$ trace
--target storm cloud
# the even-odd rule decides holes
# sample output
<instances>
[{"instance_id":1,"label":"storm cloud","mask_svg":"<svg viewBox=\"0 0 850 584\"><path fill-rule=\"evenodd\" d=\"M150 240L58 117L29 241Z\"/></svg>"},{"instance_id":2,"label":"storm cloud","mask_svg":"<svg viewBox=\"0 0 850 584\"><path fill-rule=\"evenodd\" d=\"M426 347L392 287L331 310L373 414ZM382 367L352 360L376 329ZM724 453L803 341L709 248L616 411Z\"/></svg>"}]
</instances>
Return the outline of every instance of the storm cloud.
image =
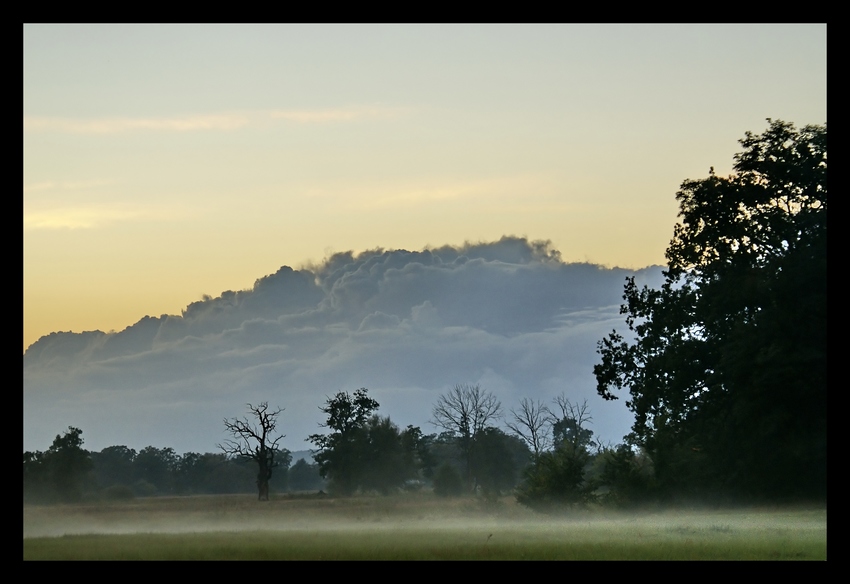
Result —
<instances>
[{"instance_id":1,"label":"storm cloud","mask_svg":"<svg viewBox=\"0 0 850 584\"><path fill-rule=\"evenodd\" d=\"M52 332L29 347L24 356L24 449L43 449L69 424L83 429L87 447L96 451L110 445L174 447L176 451L212 451L223 438L222 418L242 415L245 403L264 401L286 408L280 419L286 447L294 450L309 447L303 439L319 430L322 415L318 408L330 394L366 387L381 404L381 412L401 425L418 424L426 434L437 431L428 421L438 395L458 383L477 383L496 394L507 411L525 397L549 401L562 392L575 401L587 399L593 414L593 430L606 441L619 442L632 423L623 401L605 402L596 396L592 369L597 360L596 343L613 329L625 329L619 310L626 276L657 287L662 279L660 266L633 271L584 263L564 263L549 243L506 236L496 242L432 248L414 252L402 250L336 253L320 264L296 270L286 266L258 280L251 290L225 292L188 305L181 315L147 316L120 332Z\"/></svg>"}]
</instances>

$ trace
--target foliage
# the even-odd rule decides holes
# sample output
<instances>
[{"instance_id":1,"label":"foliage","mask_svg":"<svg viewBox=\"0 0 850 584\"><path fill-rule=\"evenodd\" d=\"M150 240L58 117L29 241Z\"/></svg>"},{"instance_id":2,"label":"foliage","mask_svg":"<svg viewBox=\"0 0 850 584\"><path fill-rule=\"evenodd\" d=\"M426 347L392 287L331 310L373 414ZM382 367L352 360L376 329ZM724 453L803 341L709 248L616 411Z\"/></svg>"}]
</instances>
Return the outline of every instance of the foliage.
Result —
<instances>
[{"instance_id":1,"label":"foliage","mask_svg":"<svg viewBox=\"0 0 850 584\"><path fill-rule=\"evenodd\" d=\"M386 495L391 491L401 487L407 479L415 475L413 453L405 448L400 430L389 418L374 415L367 422L362 435L363 441L361 447L362 465L360 483L360 488L366 490L373 490Z\"/></svg>"},{"instance_id":2,"label":"foliage","mask_svg":"<svg viewBox=\"0 0 850 584\"><path fill-rule=\"evenodd\" d=\"M558 449L542 453L533 465L526 470L524 481L517 489L517 502L536 509L546 509L562 506L570 506L589 503L595 499L594 494L596 485L585 481L585 469L591 458L586 451L574 449L571 444L566 443Z\"/></svg>"},{"instance_id":3,"label":"foliage","mask_svg":"<svg viewBox=\"0 0 850 584\"><path fill-rule=\"evenodd\" d=\"M289 470L289 486L291 490L296 491L318 490L323 487L324 482L320 474L318 464L308 464L304 458L300 458Z\"/></svg>"},{"instance_id":4,"label":"foliage","mask_svg":"<svg viewBox=\"0 0 850 584\"><path fill-rule=\"evenodd\" d=\"M169 447L159 449L153 446L147 446L138 453L133 461L133 473L139 480L143 480L155 486L155 493L165 494L174 492L176 472L179 466L179 457L173 449Z\"/></svg>"},{"instance_id":5,"label":"foliage","mask_svg":"<svg viewBox=\"0 0 850 584\"><path fill-rule=\"evenodd\" d=\"M50 448L45 452L24 452L24 497L48 502L58 500L68 502L81 500L86 479L92 468L92 463L89 453L83 449L82 429L71 427L64 434L56 436Z\"/></svg>"},{"instance_id":6,"label":"foliage","mask_svg":"<svg viewBox=\"0 0 850 584\"><path fill-rule=\"evenodd\" d=\"M484 496L494 497L512 489L517 485L519 471L525 468L531 460L531 453L525 443L517 437L510 435L495 427L485 427L478 435L474 443L471 460L473 474L481 491Z\"/></svg>"},{"instance_id":7,"label":"foliage","mask_svg":"<svg viewBox=\"0 0 850 584\"><path fill-rule=\"evenodd\" d=\"M225 454L248 458L256 463L258 468L256 483L258 490L258 499L267 501L269 497L269 482L273 473L273 469L279 466L288 467L292 457L287 449L278 449L277 444L286 435L280 435L273 438L277 425L277 417L283 411L282 407L270 412L267 401L255 406L247 404L248 409L256 423L245 418L241 419L224 420L225 429L234 437L226 441L218 446Z\"/></svg>"},{"instance_id":8,"label":"foliage","mask_svg":"<svg viewBox=\"0 0 850 584\"><path fill-rule=\"evenodd\" d=\"M107 487L120 485L127 486L133 483L134 465L137 453L134 449L121 445L108 447L98 452L92 452L91 457L93 464L93 470L96 482L102 486Z\"/></svg>"},{"instance_id":9,"label":"foliage","mask_svg":"<svg viewBox=\"0 0 850 584\"><path fill-rule=\"evenodd\" d=\"M321 425L334 431L327 435L313 434L307 439L320 449L314 453L314 458L318 464L321 476L330 480L333 490L343 494L352 494L358 487L361 469L358 449L362 441L360 436L367 420L379 406L377 401L368 397L368 390L363 387L354 392L353 396L347 392L339 392L332 398L328 398L324 407L320 407L321 411L327 415L327 421Z\"/></svg>"},{"instance_id":10,"label":"foliage","mask_svg":"<svg viewBox=\"0 0 850 584\"><path fill-rule=\"evenodd\" d=\"M641 452L636 453L633 448L625 444L621 444L614 448L604 448L597 456L593 466L599 467L601 471L597 483L606 490L601 497L602 502L611 506L625 508L652 501L656 493L652 461Z\"/></svg>"},{"instance_id":11,"label":"foliage","mask_svg":"<svg viewBox=\"0 0 850 584\"><path fill-rule=\"evenodd\" d=\"M438 496L443 497L453 497L461 495L465 491L464 482L460 473L455 466L445 461L436 471L433 480L434 493Z\"/></svg>"},{"instance_id":12,"label":"foliage","mask_svg":"<svg viewBox=\"0 0 850 584\"><path fill-rule=\"evenodd\" d=\"M329 479L331 491L348 496L358 490L373 490L386 494L402 486L406 480L416 476L419 463L417 452L421 442L421 432L418 428L410 427L403 432L388 418L372 414L379 406L377 401L368 397L368 389L362 388L355 391L353 396L346 392L339 392L320 409L329 417L323 426L332 429L332 433L325 435L311 435L308 439L320 448L313 456L319 466L321 476Z\"/></svg>"},{"instance_id":13,"label":"foliage","mask_svg":"<svg viewBox=\"0 0 850 584\"><path fill-rule=\"evenodd\" d=\"M593 460L591 449L595 444L593 440L593 432L584 426L592 420L586 403L574 404L562 394L554 402L560 412L560 416L547 408L548 424L553 436L547 442L553 445L552 449L538 453L533 459L533 463L525 470L523 480L516 492L517 501L524 505L541 510L556 507L584 504L594 501L597 483L586 479L587 471Z\"/></svg>"},{"instance_id":14,"label":"foliage","mask_svg":"<svg viewBox=\"0 0 850 584\"><path fill-rule=\"evenodd\" d=\"M662 489L672 496L684 490L697 495L710 488L733 495L773 497L826 497L826 285L827 163L825 126L807 126L798 131L791 123L768 120L769 127L762 135L746 134L731 177L716 176L712 168L707 179L684 181L677 195L681 218L667 252L668 267L662 289L638 288L633 278L627 281L621 310L634 337L632 342L613 332L599 343L600 362L594 369L601 397L617 400L614 390L629 389L627 405L636 416L630 440L651 454Z\"/></svg>"},{"instance_id":15,"label":"foliage","mask_svg":"<svg viewBox=\"0 0 850 584\"><path fill-rule=\"evenodd\" d=\"M110 501L126 501L134 498L135 494L132 488L126 485L116 484L105 489L103 493L103 499Z\"/></svg>"},{"instance_id":16,"label":"foliage","mask_svg":"<svg viewBox=\"0 0 850 584\"><path fill-rule=\"evenodd\" d=\"M560 416L550 411L551 419L552 443L556 451L567 443L576 451L587 451L596 444L593 439L593 431L584 427L592 421L586 401L579 404L574 404L562 394L553 401L560 411Z\"/></svg>"}]
</instances>

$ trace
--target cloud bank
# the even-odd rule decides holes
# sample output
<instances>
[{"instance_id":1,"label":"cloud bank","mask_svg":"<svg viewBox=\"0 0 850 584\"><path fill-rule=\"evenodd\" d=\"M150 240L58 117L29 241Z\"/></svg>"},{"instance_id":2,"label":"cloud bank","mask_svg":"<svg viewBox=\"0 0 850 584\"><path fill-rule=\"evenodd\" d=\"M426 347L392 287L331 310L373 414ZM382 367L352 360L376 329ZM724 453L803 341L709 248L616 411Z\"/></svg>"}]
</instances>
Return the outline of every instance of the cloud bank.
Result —
<instances>
[{"instance_id":1,"label":"cloud bank","mask_svg":"<svg viewBox=\"0 0 850 584\"><path fill-rule=\"evenodd\" d=\"M251 290L227 292L192 303L178 316L147 317L119 332L51 333L29 347L24 356L24 448L45 449L55 435L70 425L82 427L87 447L96 450L111 445L174 447L176 451L212 451L223 438L221 418L242 415L245 403L264 401L286 408L280 420L288 449L304 449L306 435L316 432L323 416L317 408L334 392L366 387L381 404L381 412L401 425L418 424L425 433L437 432L428 422L437 396L457 383L478 383L498 396L507 411L525 397L548 401L562 392L574 400L587 399L593 413L595 433L615 443L628 431L632 421L622 402L605 402L596 396L592 367L597 362L596 343L611 330L626 328L618 311L626 276L655 287L661 285L661 268L656 266L637 271L565 262L550 244L506 236L497 242L439 247L416 252L401 250L336 253L320 264L296 270L286 266L256 282Z\"/></svg>"}]
</instances>

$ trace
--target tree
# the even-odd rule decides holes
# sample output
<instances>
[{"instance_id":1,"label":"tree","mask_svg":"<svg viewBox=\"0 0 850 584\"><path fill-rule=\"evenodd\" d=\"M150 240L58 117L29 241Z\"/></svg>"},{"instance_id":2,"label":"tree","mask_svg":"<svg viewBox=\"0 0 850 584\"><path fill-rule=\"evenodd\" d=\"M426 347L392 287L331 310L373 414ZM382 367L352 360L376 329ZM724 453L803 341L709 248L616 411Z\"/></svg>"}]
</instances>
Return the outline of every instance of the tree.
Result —
<instances>
[{"instance_id":1,"label":"tree","mask_svg":"<svg viewBox=\"0 0 850 584\"><path fill-rule=\"evenodd\" d=\"M434 493L440 497L448 497L459 496L465 491L463 479L457 469L451 463L445 462L436 469L433 481Z\"/></svg>"},{"instance_id":2,"label":"tree","mask_svg":"<svg viewBox=\"0 0 850 584\"><path fill-rule=\"evenodd\" d=\"M527 466L532 458L531 453L525 442L516 436L510 435L495 427L485 427L478 435L474 443L471 460L474 477L484 496L490 498L498 497L502 492L511 490L516 484L519 472Z\"/></svg>"},{"instance_id":3,"label":"tree","mask_svg":"<svg viewBox=\"0 0 850 584\"><path fill-rule=\"evenodd\" d=\"M94 471L96 478L101 487L107 487L123 485L129 487L132 483L134 462L137 454L135 450L123 445L106 447L99 452L91 452Z\"/></svg>"},{"instance_id":4,"label":"tree","mask_svg":"<svg viewBox=\"0 0 850 584\"><path fill-rule=\"evenodd\" d=\"M296 491L318 490L322 488L323 480L320 475L318 465L308 463L304 458L300 458L291 468L289 473L290 475L289 486L291 490Z\"/></svg>"},{"instance_id":5,"label":"tree","mask_svg":"<svg viewBox=\"0 0 850 584\"><path fill-rule=\"evenodd\" d=\"M728 494L768 497L826 497L826 259L827 181L826 126L807 126L798 131L791 123L768 120L769 128L760 136L748 132L740 142L745 150L735 156L733 175L718 177L711 168L707 179L684 181L677 195L681 218L666 254L668 264L662 289L638 288L633 278L627 281L621 311L634 338L629 341L614 331L598 345L601 361L594 369L601 397L617 400L614 390L629 389L627 405L636 416L630 440L650 453L660 485L697 494L709 486Z\"/></svg>"},{"instance_id":6,"label":"tree","mask_svg":"<svg viewBox=\"0 0 850 584\"><path fill-rule=\"evenodd\" d=\"M568 442L574 451L588 451L590 447L594 446L593 432L585 426L593 421L585 399L581 404L574 404L562 394L553 400L560 411L560 416L550 411L550 422L552 430L552 441L556 450Z\"/></svg>"},{"instance_id":7,"label":"tree","mask_svg":"<svg viewBox=\"0 0 850 584\"><path fill-rule=\"evenodd\" d=\"M476 442L484 429L501 415L501 404L492 393L482 389L477 385L459 384L447 393L440 396L433 410L433 424L451 434L456 440L467 475L467 483L473 491L477 486L477 481L474 475L472 459Z\"/></svg>"},{"instance_id":8,"label":"tree","mask_svg":"<svg viewBox=\"0 0 850 584\"><path fill-rule=\"evenodd\" d=\"M533 464L526 469L524 480L517 490L517 500L522 504L535 508L543 509L565 505L570 506L592 502L595 498L596 483L585 477L593 458L590 448L596 445L593 439L593 432L584 426L592 421L586 401L575 405L562 394L553 401L558 409L554 412L547 408L548 422L552 435L550 442L554 448L541 453L534 458Z\"/></svg>"},{"instance_id":9,"label":"tree","mask_svg":"<svg viewBox=\"0 0 850 584\"><path fill-rule=\"evenodd\" d=\"M160 448L148 446L139 451L133 460L133 474L137 480L142 481L149 486L153 485L158 494L171 493L175 490L180 458L172 447Z\"/></svg>"},{"instance_id":10,"label":"tree","mask_svg":"<svg viewBox=\"0 0 850 584\"><path fill-rule=\"evenodd\" d=\"M551 424L551 411L541 402L524 398L521 402L518 410L511 410L512 419L506 423L509 429L526 442L536 458L550 446L548 431Z\"/></svg>"},{"instance_id":11,"label":"tree","mask_svg":"<svg viewBox=\"0 0 850 584\"><path fill-rule=\"evenodd\" d=\"M48 500L58 499L68 502L77 501L82 497L85 478L93 466L89 453L81 447L84 442L81 436L83 430L70 426L64 434L56 436L50 448L45 452L24 452L24 481L25 495L30 494L37 499Z\"/></svg>"},{"instance_id":12,"label":"tree","mask_svg":"<svg viewBox=\"0 0 850 584\"><path fill-rule=\"evenodd\" d=\"M594 463L594 467L597 471L599 485L607 490L600 498L605 504L620 507L628 507L651 501L655 491L651 461L641 452L637 452L627 444L620 444L613 448L609 447L602 448Z\"/></svg>"},{"instance_id":13,"label":"tree","mask_svg":"<svg viewBox=\"0 0 850 584\"><path fill-rule=\"evenodd\" d=\"M418 428L410 427L403 432L389 418L375 415L368 420L362 433L361 456L362 466L360 474L359 487L374 490L386 494L403 486L406 480L414 478L417 474L416 443L416 434L421 434Z\"/></svg>"},{"instance_id":14,"label":"tree","mask_svg":"<svg viewBox=\"0 0 850 584\"><path fill-rule=\"evenodd\" d=\"M269 483L274 468L283 464L288 466L291 456L287 450L279 450L277 446L279 442L286 435L280 435L273 438L277 425L277 417L283 411L282 407L270 412L267 401L256 405L246 404L252 417L256 422L251 421L247 418L240 419L224 420L225 429L233 437L218 446L225 454L231 456L235 455L252 459L258 466L258 470L256 483L258 490L258 500L269 500Z\"/></svg>"},{"instance_id":15,"label":"tree","mask_svg":"<svg viewBox=\"0 0 850 584\"><path fill-rule=\"evenodd\" d=\"M316 434L309 436L308 440L318 447L318 451L314 453L314 458L319 466L321 477L329 479L334 490L347 495L352 493L359 487L362 471L362 458L363 432L367 421L379 406L377 401L369 397L367 388L360 388L354 392L353 396L347 392L340 391L332 398L327 398L326 405L319 409L327 415L327 421L320 426L329 428L334 431L328 435Z\"/></svg>"}]
</instances>

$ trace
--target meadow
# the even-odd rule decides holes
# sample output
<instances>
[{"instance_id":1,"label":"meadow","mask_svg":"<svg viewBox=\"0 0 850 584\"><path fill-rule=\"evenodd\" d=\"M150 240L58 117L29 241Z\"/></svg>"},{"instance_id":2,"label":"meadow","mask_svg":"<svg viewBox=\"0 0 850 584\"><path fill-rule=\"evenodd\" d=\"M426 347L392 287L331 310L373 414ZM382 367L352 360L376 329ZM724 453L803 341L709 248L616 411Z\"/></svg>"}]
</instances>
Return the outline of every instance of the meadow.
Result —
<instances>
[{"instance_id":1,"label":"meadow","mask_svg":"<svg viewBox=\"0 0 850 584\"><path fill-rule=\"evenodd\" d=\"M655 509L629 513L598 509L577 510L546 516L517 505L511 497L488 502L473 498L441 499L428 492L384 497L366 496L352 498L273 496L270 502L258 502L251 495L142 498L126 502L24 507L24 559L96 560L103 559L152 560L187 559L222 560L253 559L335 560L751 560L826 560L826 510L822 508Z\"/></svg>"}]
</instances>

